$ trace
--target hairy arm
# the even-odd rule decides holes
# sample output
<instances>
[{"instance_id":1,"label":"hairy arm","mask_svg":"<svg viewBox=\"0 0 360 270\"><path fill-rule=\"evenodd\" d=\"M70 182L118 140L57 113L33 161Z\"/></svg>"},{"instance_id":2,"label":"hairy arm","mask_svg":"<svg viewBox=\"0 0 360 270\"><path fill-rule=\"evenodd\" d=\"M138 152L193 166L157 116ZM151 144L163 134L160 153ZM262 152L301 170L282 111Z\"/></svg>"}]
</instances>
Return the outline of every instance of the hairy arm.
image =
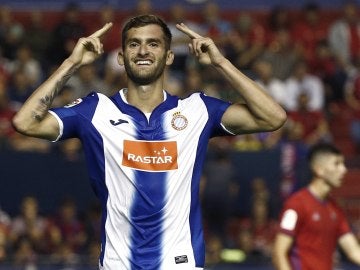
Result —
<instances>
[{"instance_id":1,"label":"hairy arm","mask_svg":"<svg viewBox=\"0 0 360 270\"><path fill-rule=\"evenodd\" d=\"M69 58L65 60L55 72L42 84L34 92L23 105L14 117L12 122L14 127L18 132L28 136L30 136L52 140L56 139L59 134L59 128L57 120L48 112L54 99L60 90L68 80L80 66L91 63L103 53L102 45L99 38L111 28L112 24L109 23L88 37L80 38Z\"/></svg>"},{"instance_id":2,"label":"hairy arm","mask_svg":"<svg viewBox=\"0 0 360 270\"><path fill-rule=\"evenodd\" d=\"M280 128L286 120L286 113L282 107L259 86L252 80L235 67L229 60L224 57L214 43L212 39L202 36L190 29L185 24L178 24L177 28L191 38L191 42L189 45L190 51L198 58L200 63L206 65L213 65L235 89L242 97L246 104L237 104L231 105L223 115L222 122L228 129L237 134L264 131L271 131Z\"/></svg>"},{"instance_id":3,"label":"hairy arm","mask_svg":"<svg viewBox=\"0 0 360 270\"><path fill-rule=\"evenodd\" d=\"M20 133L30 136L52 140L56 139L59 133L59 127L56 119L48 111L55 97L71 75L77 70L77 66L72 63L68 60L65 60L59 68L32 94L13 118L13 124L16 130Z\"/></svg>"}]
</instances>

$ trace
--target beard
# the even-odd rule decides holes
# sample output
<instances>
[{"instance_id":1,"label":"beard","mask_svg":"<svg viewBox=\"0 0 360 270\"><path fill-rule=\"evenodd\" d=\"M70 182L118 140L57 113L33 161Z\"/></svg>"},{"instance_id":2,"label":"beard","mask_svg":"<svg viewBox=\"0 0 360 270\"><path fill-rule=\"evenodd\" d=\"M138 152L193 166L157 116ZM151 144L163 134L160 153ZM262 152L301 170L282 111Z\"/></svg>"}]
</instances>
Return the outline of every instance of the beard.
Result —
<instances>
[{"instance_id":1,"label":"beard","mask_svg":"<svg viewBox=\"0 0 360 270\"><path fill-rule=\"evenodd\" d=\"M164 71L166 66L166 56L164 56L158 61L153 62L149 67L142 68L138 68L134 62L134 61L130 62L130 60L126 58L124 58L124 64L125 70L129 79L135 83L139 85L146 85L150 84L160 78Z\"/></svg>"}]
</instances>

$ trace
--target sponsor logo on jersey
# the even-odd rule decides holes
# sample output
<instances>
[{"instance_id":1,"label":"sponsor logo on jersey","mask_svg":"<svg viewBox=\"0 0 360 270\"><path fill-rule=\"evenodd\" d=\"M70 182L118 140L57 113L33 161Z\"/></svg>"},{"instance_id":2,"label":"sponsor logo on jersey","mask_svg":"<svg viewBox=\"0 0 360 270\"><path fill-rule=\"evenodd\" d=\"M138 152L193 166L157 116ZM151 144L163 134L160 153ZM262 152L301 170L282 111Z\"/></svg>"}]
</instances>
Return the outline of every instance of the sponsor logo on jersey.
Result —
<instances>
[{"instance_id":1,"label":"sponsor logo on jersey","mask_svg":"<svg viewBox=\"0 0 360 270\"><path fill-rule=\"evenodd\" d=\"M115 126L125 123L130 123L126 120L120 119L116 120L109 120L112 125Z\"/></svg>"},{"instance_id":2,"label":"sponsor logo on jersey","mask_svg":"<svg viewBox=\"0 0 360 270\"><path fill-rule=\"evenodd\" d=\"M313 213L312 218L312 220L316 222L319 221L320 221L321 217L319 213L318 212L314 212L316 213Z\"/></svg>"},{"instance_id":3,"label":"sponsor logo on jersey","mask_svg":"<svg viewBox=\"0 0 360 270\"><path fill-rule=\"evenodd\" d=\"M175 263L178 264L184 263L188 263L188 260L187 255L183 255L175 257Z\"/></svg>"},{"instance_id":4,"label":"sponsor logo on jersey","mask_svg":"<svg viewBox=\"0 0 360 270\"><path fill-rule=\"evenodd\" d=\"M122 165L135 169L145 171L164 171L175 170L178 168L177 159L178 154L177 151L177 143L174 141L136 141L124 140L124 147L123 154Z\"/></svg>"},{"instance_id":5,"label":"sponsor logo on jersey","mask_svg":"<svg viewBox=\"0 0 360 270\"><path fill-rule=\"evenodd\" d=\"M69 108L79 104L83 101L81 100L83 99L79 98L70 103L64 106L65 108Z\"/></svg>"},{"instance_id":6,"label":"sponsor logo on jersey","mask_svg":"<svg viewBox=\"0 0 360 270\"><path fill-rule=\"evenodd\" d=\"M188 123L188 121L186 117L180 114L180 112L175 112L171 121L171 124L174 129L179 131L185 129L187 127Z\"/></svg>"}]
</instances>

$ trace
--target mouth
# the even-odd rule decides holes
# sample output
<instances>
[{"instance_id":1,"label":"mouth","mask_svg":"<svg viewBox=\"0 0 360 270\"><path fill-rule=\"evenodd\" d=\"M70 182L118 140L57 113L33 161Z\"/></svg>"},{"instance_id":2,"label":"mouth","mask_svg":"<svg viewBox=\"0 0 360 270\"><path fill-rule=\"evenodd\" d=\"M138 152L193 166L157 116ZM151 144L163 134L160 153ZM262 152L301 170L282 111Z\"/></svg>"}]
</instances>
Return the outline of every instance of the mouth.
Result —
<instances>
[{"instance_id":1,"label":"mouth","mask_svg":"<svg viewBox=\"0 0 360 270\"><path fill-rule=\"evenodd\" d=\"M135 60L135 64L139 66L150 66L152 63L152 61L150 60Z\"/></svg>"}]
</instances>

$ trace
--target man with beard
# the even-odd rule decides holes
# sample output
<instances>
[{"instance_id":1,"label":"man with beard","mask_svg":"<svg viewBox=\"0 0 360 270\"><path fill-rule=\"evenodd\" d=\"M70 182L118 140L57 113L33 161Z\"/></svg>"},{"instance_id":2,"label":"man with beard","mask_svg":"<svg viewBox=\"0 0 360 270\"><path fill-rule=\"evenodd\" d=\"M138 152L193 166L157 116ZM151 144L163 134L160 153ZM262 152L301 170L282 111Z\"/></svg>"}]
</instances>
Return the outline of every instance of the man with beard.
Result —
<instances>
[{"instance_id":1,"label":"man with beard","mask_svg":"<svg viewBox=\"0 0 360 270\"><path fill-rule=\"evenodd\" d=\"M199 200L199 184L208 141L215 136L274 130L282 126L286 118L284 110L251 80L238 70L223 56L210 38L200 36L183 24L176 25L178 29L190 38L190 52L198 58L201 64L214 66L234 87L243 96L244 104L234 104L196 93L183 100L169 94L163 89L165 67L172 64L174 55L170 49L171 34L167 26L158 16L142 15L130 19L124 27L122 34L122 50L118 56L119 65L124 65L127 75L127 87L111 97L95 92L62 108L50 109L52 101L66 81L80 66L93 62L103 52L100 38L112 27L111 22L88 37L80 38L72 54L62 64L33 94L13 118L14 127L21 133L54 141L78 136L82 142L89 170L91 184L102 205L102 240L99 264L101 269L203 269L205 252Z\"/></svg>"}]
</instances>

